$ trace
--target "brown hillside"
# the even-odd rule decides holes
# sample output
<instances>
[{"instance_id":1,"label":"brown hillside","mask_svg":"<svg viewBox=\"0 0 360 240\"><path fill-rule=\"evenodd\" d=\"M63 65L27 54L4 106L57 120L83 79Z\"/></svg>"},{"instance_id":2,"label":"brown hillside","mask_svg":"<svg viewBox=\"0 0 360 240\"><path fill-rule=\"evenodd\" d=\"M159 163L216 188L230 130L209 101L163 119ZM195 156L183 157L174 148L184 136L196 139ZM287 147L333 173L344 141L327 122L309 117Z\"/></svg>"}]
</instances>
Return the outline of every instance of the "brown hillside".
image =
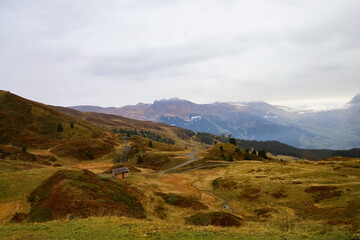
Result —
<instances>
[{"instance_id":1,"label":"brown hillside","mask_svg":"<svg viewBox=\"0 0 360 240\"><path fill-rule=\"evenodd\" d=\"M142 206L138 201L135 196L138 191L133 188L123 186L109 179L100 177L89 171L85 170L80 171L76 170L62 170L57 172L46 180L30 194L28 199L31 203L31 211L28 219L34 222L38 222L68 217L73 218L93 216L111 215L132 217L137 218L144 218L145 214Z\"/></svg>"},{"instance_id":2,"label":"brown hillside","mask_svg":"<svg viewBox=\"0 0 360 240\"><path fill-rule=\"evenodd\" d=\"M83 147L97 148L100 144L105 146L92 155L101 156L113 150L111 144L101 140L106 137L105 130L84 121L62 113L46 105L25 99L6 91L0 91L0 144L5 145L10 145L21 149L25 148L46 149L57 147L52 151L55 155L64 151L66 156L77 158L84 153L78 153L84 151ZM74 143L84 141L86 141L79 150ZM71 148L65 150L60 146L71 146Z\"/></svg>"},{"instance_id":3,"label":"brown hillside","mask_svg":"<svg viewBox=\"0 0 360 240\"><path fill-rule=\"evenodd\" d=\"M56 110L63 113L75 118L83 120L97 126L110 130L122 128L122 129L135 130L133 129L151 131L165 137L169 137L175 140L176 143L181 143L185 144L195 133L194 133L189 130L173 126L170 126L163 123L147 121L141 121L127 118L122 116L91 112L81 112L73 109L61 107L52 107Z\"/></svg>"}]
</instances>

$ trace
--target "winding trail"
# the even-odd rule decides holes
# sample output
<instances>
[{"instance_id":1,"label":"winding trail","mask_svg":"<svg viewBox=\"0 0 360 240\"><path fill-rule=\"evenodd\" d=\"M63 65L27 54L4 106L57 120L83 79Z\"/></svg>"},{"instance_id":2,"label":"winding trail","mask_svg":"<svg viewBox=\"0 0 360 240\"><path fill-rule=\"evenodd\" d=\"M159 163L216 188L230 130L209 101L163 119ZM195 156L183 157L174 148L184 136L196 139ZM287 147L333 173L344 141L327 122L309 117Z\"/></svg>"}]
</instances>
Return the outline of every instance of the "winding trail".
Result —
<instances>
[{"instance_id":1,"label":"winding trail","mask_svg":"<svg viewBox=\"0 0 360 240\"><path fill-rule=\"evenodd\" d=\"M211 195L216 198L220 199L224 202L220 205L231 213L233 212L233 210L229 205L230 200L215 193L209 190L203 189L199 189L199 188L195 186L195 182L199 181L198 180L194 180L190 185L199 192L201 192L205 193L209 195Z\"/></svg>"},{"instance_id":2,"label":"winding trail","mask_svg":"<svg viewBox=\"0 0 360 240\"><path fill-rule=\"evenodd\" d=\"M190 184L190 185L199 192L205 192L215 197L216 198L221 199L223 202L221 206L227 210L232 213L234 211L230 208L229 204L230 200L221 196L220 196L217 194L208 190L203 190L199 189L193 185L194 182ZM193 162L199 159L200 158L196 158L195 155L196 151L194 150L189 154L190 160L188 161L171 168L165 170L157 173L160 174L164 174L169 171L172 170L177 169ZM207 164L192 168L177 172L178 173L183 173L199 169L204 168L210 167L223 166L233 164L233 163L218 164L214 163L216 164Z\"/></svg>"},{"instance_id":3,"label":"winding trail","mask_svg":"<svg viewBox=\"0 0 360 240\"><path fill-rule=\"evenodd\" d=\"M164 174L169 171L172 170L179 168L195 161L199 159L195 157L195 155L196 151L192 151L189 155L190 159L189 161L183 163L176 166L160 172L157 173L160 174Z\"/></svg>"}]
</instances>

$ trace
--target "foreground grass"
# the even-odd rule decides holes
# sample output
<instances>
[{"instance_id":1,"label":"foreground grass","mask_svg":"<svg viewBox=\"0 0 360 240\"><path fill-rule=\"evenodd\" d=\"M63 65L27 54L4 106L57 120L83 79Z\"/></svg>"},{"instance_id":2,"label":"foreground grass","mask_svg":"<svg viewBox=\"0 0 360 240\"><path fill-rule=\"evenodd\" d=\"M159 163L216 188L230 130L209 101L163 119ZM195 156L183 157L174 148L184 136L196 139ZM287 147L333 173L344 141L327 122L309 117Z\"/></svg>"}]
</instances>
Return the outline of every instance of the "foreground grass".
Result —
<instances>
[{"instance_id":1,"label":"foreground grass","mask_svg":"<svg viewBox=\"0 0 360 240\"><path fill-rule=\"evenodd\" d=\"M13 224L0 226L0 239L137 239L141 238L160 239L251 239L321 239L351 239L352 234L349 230L337 228L338 229L332 229L318 223L313 223L305 225L297 225L290 231L279 231L277 226L261 226L256 223L248 223L242 227L234 228L206 227L201 227L171 224L167 222L159 221L133 220L135 219L111 217L103 217L99 218L94 218L48 222L27 224Z\"/></svg>"}]
</instances>

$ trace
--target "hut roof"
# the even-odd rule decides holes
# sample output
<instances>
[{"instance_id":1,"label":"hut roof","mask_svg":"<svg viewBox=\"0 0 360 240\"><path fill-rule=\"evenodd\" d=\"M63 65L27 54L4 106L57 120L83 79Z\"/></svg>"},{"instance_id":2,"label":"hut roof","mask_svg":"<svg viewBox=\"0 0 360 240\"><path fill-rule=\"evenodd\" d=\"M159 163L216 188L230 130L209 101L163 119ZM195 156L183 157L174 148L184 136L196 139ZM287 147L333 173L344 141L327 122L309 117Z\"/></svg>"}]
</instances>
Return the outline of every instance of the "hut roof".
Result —
<instances>
[{"instance_id":1,"label":"hut roof","mask_svg":"<svg viewBox=\"0 0 360 240\"><path fill-rule=\"evenodd\" d=\"M127 167L124 167L120 168L112 169L112 173L115 174L127 172L129 172L129 169Z\"/></svg>"}]
</instances>

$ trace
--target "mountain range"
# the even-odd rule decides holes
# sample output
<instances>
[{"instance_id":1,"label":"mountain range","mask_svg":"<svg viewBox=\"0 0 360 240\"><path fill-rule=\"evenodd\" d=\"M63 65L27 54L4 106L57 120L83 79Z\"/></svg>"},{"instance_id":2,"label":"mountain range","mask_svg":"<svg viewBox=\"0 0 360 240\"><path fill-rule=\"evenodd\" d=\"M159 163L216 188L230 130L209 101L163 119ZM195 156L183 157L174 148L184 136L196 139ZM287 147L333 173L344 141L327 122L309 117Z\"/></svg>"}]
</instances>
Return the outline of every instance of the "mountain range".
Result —
<instances>
[{"instance_id":1,"label":"mountain range","mask_svg":"<svg viewBox=\"0 0 360 240\"><path fill-rule=\"evenodd\" d=\"M63 107L46 105L26 99L6 91L0 91L0 159L11 159L10 164L13 168L14 162L11 160L18 160L43 165L55 165L59 162L51 163L55 159L65 159L89 160L102 157L108 154L117 156L119 149L118 145L122 142L121 137L125 134L131 135L132 145L137 145L140 152L144 146L148 146L148 140L156 141L155 148L176 150L189 148L197 145L207 147L216 143L228 143L231 138L209 133L200 133L158 122L136 120L115 115L91 112L85 112ZM297 148L275 141L260 141L236 139L237 146L241 149L251 149L264 150L276 155L285 155L312 160L318 160L336 156L359 157L360 153L359 148L346 151L303 149ZM193 123L193 127L207 118L194 114L190 119L182 120L186 123ZM157 108L163 112L167 111L163 105L169 108L168 101L155 102L160 104ZM181 100L171 99L177 104L186 102L199 110L204 106L197 106L196 104ZM205 128L202 124L198 124L200 130ZM347 109L353 109L354 102ZM154 109L153 105L148 105L150 109ZM183 112L190 111L183 107ZM21 168L24 163L20 162ZM180 113L178 118L182 119ZM219 112L222 107L218 107ZM166 115L169 119L171 116Z\"/></svg>"},{"instance_id":2,"label":"mountain range","mask_svg":"<svg viewBox=\"0 0 360 240\"><path fill-rule=\"evenodd\" d=\"M298 148L317 149L345 149L356 148L360 146L360 93L343 107L339 109L315 112L316 111L302 111L286 107L269 104L265 102L220 102L209 104L198 104L185 100L175 98L166 100L155 101L151 104L140 103L122 107L111 107L105 108L97 106L77 106L69 107L84 112L94 112L112 114L134 119L160 122L192 130L198 132L205 132L220 135L226 134L239 139L265 141L270 140L274 140L282 142Z\"/></svg>"}]
</instances>

